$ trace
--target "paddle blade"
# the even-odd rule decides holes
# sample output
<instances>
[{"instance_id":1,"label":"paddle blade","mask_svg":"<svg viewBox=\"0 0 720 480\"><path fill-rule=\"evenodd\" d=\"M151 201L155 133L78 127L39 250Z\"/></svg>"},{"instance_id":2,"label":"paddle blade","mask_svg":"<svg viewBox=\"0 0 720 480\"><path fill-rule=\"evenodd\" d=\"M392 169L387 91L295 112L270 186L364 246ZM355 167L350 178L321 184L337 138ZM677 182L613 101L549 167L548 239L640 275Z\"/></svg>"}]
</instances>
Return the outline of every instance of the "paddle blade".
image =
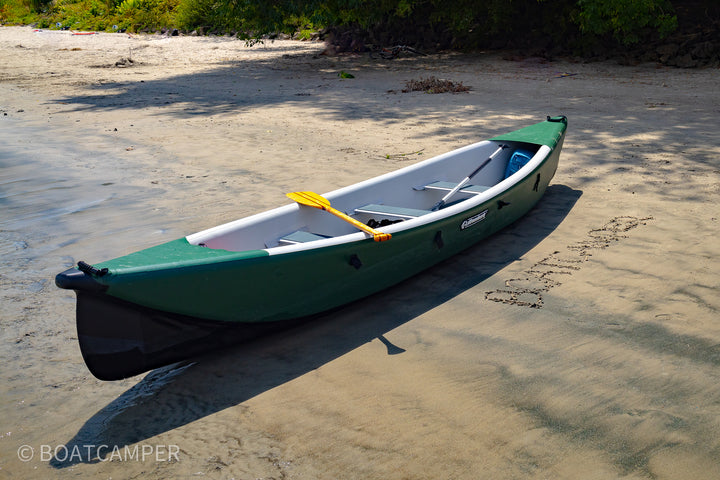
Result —
<instances>
[{"instance_id":1,"label":"paddle blade","mask_svg":"<svg viewBox=\"0 0 720 480\"><path fill-rule=\"evenodd\" d=\"M307 191L300 192L295 192L287 193L286 196L292 200L300 204L317 208L325 210L331 206L330 202L325 198L320 195L313 192Z\"/></svg>"}]
</instances>

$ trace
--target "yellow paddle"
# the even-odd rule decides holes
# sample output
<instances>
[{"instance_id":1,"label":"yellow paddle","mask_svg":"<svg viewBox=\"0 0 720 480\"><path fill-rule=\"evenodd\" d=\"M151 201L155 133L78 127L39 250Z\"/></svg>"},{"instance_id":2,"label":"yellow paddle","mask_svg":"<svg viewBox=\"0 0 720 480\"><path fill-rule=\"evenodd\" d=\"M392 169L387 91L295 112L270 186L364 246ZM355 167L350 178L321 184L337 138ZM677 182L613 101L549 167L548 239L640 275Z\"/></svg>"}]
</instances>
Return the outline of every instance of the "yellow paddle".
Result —
<instances>
[{"instance_id":1,"label":"yellow paddle","mask_svg":"<svg viewBox=\"0 0 720 480\"><path fill-rule=\"evenodd\" d=\"M302 192L296 192L288 193L287 197L295 201L300 204L324 210L352 224L367 233L372 234L375 241L379 242L391 239L391 234L381 232L372 228L336 209L332 207L330 201L314 192L304 191Z\"/></svg>"}]
</instances>

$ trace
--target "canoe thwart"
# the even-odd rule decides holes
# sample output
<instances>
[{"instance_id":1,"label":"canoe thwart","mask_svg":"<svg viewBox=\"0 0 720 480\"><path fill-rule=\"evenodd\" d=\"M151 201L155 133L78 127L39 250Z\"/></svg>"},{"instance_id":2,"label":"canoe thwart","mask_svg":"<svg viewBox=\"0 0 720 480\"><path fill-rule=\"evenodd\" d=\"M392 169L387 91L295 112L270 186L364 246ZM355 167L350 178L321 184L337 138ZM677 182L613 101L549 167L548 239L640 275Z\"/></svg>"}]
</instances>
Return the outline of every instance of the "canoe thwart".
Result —
<instances>
[{"instance_id":1,"label":"canoe thwart","mask_svg":"<svg viewBox=\"0 0 720 480\"><path fill-rule=\"evenodd\" d=\"M378 204L369 204L355 209L355 214L361 214L380 215L390 217L405 219L409 219L419 217L432 212L425 210L412 208L400 207Z\"/></svg>"},{"instance_id":2,"label":"canoe thwart","mask_svg":"<svg viewBox=\"0 0 720 480\"><path fill-rule=\"evenodd\" d=\"M457 183L441 181L437 181L432 183L431 183L424 186L424 189L430 190L451 191L457 186ZM476 194L482 193L492 187L487 186L476 185L467 185L460 190L461 193Z\"/></svg>"}]
</instances>

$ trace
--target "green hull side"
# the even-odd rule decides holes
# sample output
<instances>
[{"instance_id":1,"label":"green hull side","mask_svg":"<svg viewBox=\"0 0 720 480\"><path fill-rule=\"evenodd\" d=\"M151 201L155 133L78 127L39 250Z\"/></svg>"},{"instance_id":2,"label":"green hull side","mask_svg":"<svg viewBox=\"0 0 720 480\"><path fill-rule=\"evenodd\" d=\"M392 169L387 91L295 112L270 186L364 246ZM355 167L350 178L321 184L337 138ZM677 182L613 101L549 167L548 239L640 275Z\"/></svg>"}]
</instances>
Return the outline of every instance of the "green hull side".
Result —
<instances>
[{"instance_id":1,"label":"green hull side","mask_svg":"<svg viewBox=\"0 0 720 480\"><path fill-rule=\"evenodd\" d=\"M475 208L438 222L394 234L391 241L375 242L371 239L353 243L272 256L262 250L247 252L229 252L190 245L184 238L97 265L98 268L108 268L109 274L96 279L108 287L106 294L144 306L164 311L206 319L233 322L268 322L304 317L337 307L387 288L420 272L464 250L515 221L529 211L542 196L557 167L565 125L553 122L543 122L551 124L544 138L532 143L547 144L549 137L554 149L546 161L524 180L502 194ZM485 215L467 228L460 228L465 221L487 211ZM527 132L512 140L528 141ZM553 136L559 127L559 138Z\"/></svg>"}]
</instances>

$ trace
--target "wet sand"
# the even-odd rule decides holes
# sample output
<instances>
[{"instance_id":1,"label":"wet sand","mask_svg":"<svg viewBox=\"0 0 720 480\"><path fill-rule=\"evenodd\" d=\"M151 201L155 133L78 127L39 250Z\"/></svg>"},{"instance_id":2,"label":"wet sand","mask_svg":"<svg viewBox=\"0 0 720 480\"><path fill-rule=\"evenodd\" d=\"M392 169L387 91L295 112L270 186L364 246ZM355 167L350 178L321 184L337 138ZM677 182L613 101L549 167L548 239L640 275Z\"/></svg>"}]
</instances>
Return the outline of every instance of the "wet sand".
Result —
<instances>
[{"instance_id":1,"label":"wet sand","mask_svg":"<svg viewBox=\"0 0 720 480\"><path fill-rule=\"evenodd\" d=\"M713 479L720 478L720 133L718 69L680 70L646 64L630 67L523 59L507 60L496 54L448 54L380 61L363 56L324 57L321 44L283 41L250 48L227 38L86 35L0 27L0 359L0 478L486 479ZM569 127L557 174L539 205L522 220L475 248L388 291L322 317L303 328L120 382L100 382L90 375L81 360L74 327L74 296L53 286L54 275L79 261L98 262L286 203L285 192L304 189L325 192L558 114L568 115ZM472 86L466 94L400 93L407 81L431 75Z\"/></svg>"}]
</instances>

